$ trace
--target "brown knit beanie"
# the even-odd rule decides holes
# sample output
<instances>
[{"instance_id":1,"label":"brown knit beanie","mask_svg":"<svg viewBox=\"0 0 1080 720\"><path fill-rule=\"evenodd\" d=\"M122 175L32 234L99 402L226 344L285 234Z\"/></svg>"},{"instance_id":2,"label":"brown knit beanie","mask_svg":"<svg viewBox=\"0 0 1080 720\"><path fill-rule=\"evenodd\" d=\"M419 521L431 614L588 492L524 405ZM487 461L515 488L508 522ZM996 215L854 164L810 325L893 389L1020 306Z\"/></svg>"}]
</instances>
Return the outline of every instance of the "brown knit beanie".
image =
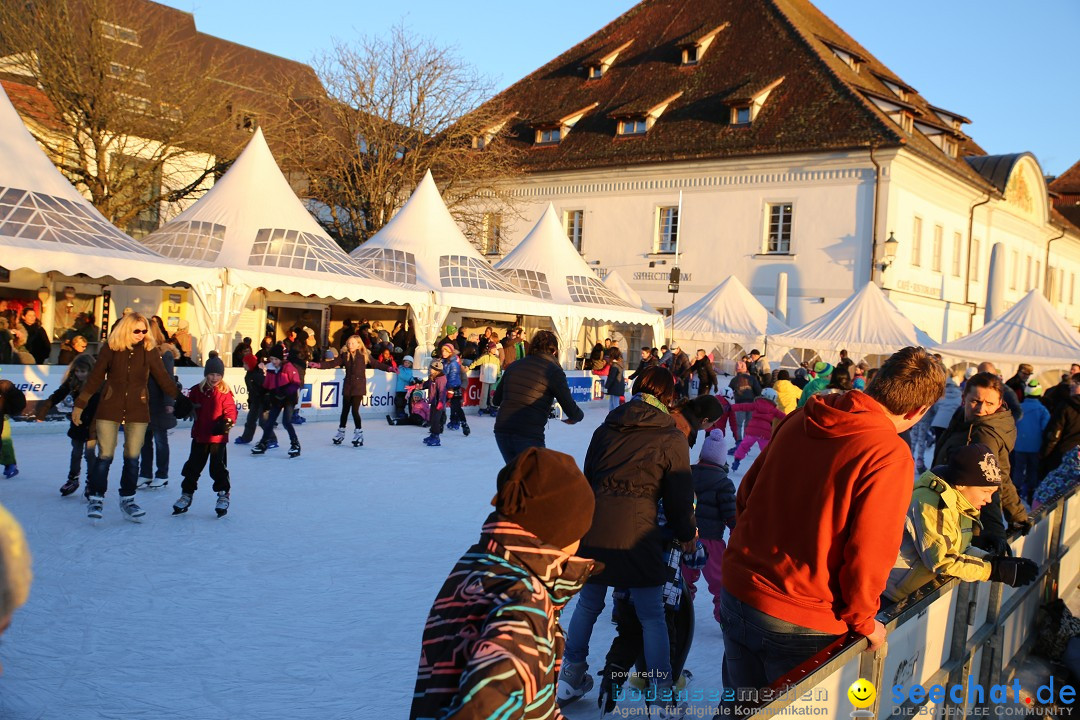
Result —
<instances>
[{"instance_id":1,"label":"brown knit beanie","mask_svg":"<svg viewBox=\"0 0 1080 720\"><path fill-rule=\"evenodd\" d=\"M491 503L501 515L535 535L546 544L563 549L581 539L591 527L595 502L594 493L575 460L570 455L543 448L527 448L499 472L497 480L497 492Z\"/></svg>"}]
</instances>

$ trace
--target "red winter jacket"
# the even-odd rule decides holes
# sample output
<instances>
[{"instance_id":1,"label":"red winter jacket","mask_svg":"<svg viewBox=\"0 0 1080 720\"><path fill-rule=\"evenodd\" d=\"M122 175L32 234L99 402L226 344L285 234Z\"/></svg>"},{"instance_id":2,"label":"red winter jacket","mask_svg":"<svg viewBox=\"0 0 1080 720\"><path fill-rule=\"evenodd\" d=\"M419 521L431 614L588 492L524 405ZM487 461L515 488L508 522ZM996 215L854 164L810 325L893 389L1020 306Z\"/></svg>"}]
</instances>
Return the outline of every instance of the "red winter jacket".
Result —
<instances>
[{"instance_id":1,"label":"red winter jacket","mask_svg":"<svg viewBox=\"0 0 1080 720\"><path fill-rule=\"evenodd\" d=\"M228 440L227 432L222 434L215 434L214 427L223 418L235 425L237 418L237 411L233 395L231 390L222 391L212 386L204 390L201 383L192 387L188 392L188 396L194 407L194 421L191 434L194 441L202 443L222 443Z\"/></svg>"},{"instance_id":2,"label":"red winter jacket","mask_svg":"<svg viewBox=\"0 0 1080 720\"><path fill-rule=\"evenodd\" d=\"M728 399L720 395L715 396L722 406L722 413L718 420L708 429L706 434L714 430L719 430L721 434L727 436L727 427L730 426L732 439L736 441L740 441L738 430L738 425L732 405Z\"/></svg>"},{"instance_id":3,"label":"red winter jacket","mask_svg":"<svg viewBox=\"0 0 1080 720\"><path fill-rule=\"evenodd\" d=\"M772 421L783 419L786 415L771 401L762 397L758 397L751 403L737 403L732 406L733 412L752 412L751 418L748 422L744 431L745 435L769 439L772 435Z\"/></svg>"}]
</instances>

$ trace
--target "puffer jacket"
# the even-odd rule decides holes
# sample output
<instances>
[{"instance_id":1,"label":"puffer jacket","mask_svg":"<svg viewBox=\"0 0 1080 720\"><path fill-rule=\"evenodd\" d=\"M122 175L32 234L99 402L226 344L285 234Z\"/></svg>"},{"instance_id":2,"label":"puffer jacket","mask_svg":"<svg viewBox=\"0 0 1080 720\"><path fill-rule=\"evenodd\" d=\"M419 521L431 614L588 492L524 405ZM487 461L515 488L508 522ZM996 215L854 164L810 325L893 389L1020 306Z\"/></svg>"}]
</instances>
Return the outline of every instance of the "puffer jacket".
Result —
<instances>
[{"instance_id":1,"label":"puffer jacket","mask_svg":"<svg viewBox=\"0 0 1080 720\"><path fill-rule=\"evenodd\" d=\"M231 390L222 391L216 387L203 388L203 382L191 387L187 394L194 407L191 435L196 442L205 443L222 443L228 441L228 433L217 432L222 429L218 421L223 419L234 425L237 419L237 411L234 397Z\"/></svg>"},{"instance_id":2,"label":"puffer jacket","mask_svg":"<svg viewBox=\"0 0 1080 720\"><path fill-rule=\"evenodd\" d=\"M777 380L772 386L778 395L778 404L781 410L786 414L790 413L797 409L802 390L789 380Z\"/></svg>"},{"instance_id":3,"label":"puffer jacket","mask_svg":"<svg viewBox=\"0 0 1080 720\"><path fill-rule=\"evenodd\" d=\"M726 528L734 528L736 515L735 488L726 468L701 461L691 467L694 489L697 500L695 513L698 530L702 539L722 540Z\"/></svg>"},{"instance_id":4,"label":"puffer jacket","mask_svg":"<svg viewBox=\"0 0 1080 720\"><path fill-rule=\"evenodd\" d=\"M980 515L981 524L986 534L1001 537L1006 536L1006 522L1024 522L1027 518L1027 513L1011 480L1010 454L1016 443L1016 424L1007 406L1002 405L998 412L991 415L977 417L970 423L965 420L962 406L955 412L952 420L936 444L933 465L946 465L951 454L956 448L976 443L986 444L994 452L1003 476L1000 491L995 493L991 502L982 508Z\"/></svg>"},{"instance_id":5,"label":"puffer jacket","mask_svg":"<svg viewBox=\"0 0 1080 720\"><path fill-rule=\"evenodd\" d=\"M91 396L102 389L95 419L116 422L150 423L148 380L152 375L165 395L174 399L181 393L171 375L166 372L160 352L156 349L147 350L144 344L138 343L129 350L113 351L107 344L103 345L97 360L86 381L79 396L74 403L75 407L85 409Z\"/></svg>"},{"instance_id":6,"label":"puffer jacket","mask_svg":"<svg viewBox=\"0 0 1080 720\"><path fill-rule=\"evenodd\" d=\"M798 407L803 407L811 397L826 389L831 379L833 369L830 366L827 370L819 374L807 383L803 390L798 403Z\"/></svg>"},{"instance_id":7,"label":"puffer jacket","mask_svg":"<svg viewBox=\"0 0 1080 720\"><path fill-rule=\"evenodd\" d=\"M688 443L670 415L636 396L629 402L611 411L602 425L595 430L584 463L584 473L595 493L596 504L590 529L581 542L580 555L598 560L605 567L589 581L617 587L646 587L664 584L667 578L667 566L663 557L665 538L657 518L659 501L663 500L669 530L681 541L689 541L695 534L693 482L690 469Z\"/></svg>"},{"instance_id":8,"label":"puffer jacket","mask_svg":"<svg viewBox=\"0 0 1080 720\"><path fill-rule=\"evenodd\" d=\"M932 408L931 427L942 428L948 427L954 414L962 403L962 392L959 386L953 378L949 377L946 382L944 394Z\"/></svg>"},{"instance_id":9,"label":"puffer jacket","mask_svg":"<svg viewBox=\"0 0 1080 720\"><path fill-rule=\"evenodd\" d=\"M1065 453L1080 444L1080 396L1071 396L1061 409L1052 416L1049 424L1046 429L1046 441L1042 454L1046 464L1045 469L1050 470L1057 466Z\"/></svg>"},{"instance_id":10,"label":"puffer jacket","mask_svg":"<svg viewBox=\"0 0 1080 720\"><path fill-rule=\"evenodd\" d=\"M520 527L493 512L484 524L479 540L461 557L440 590L429 613L422 639L422 649L409 719L414 720L465 718L509 718L532 720L563 717L556 706L556 686L565 641L559 621L560 612L572 596L580 590L595 564L577 556L564 563L553 562L554 549Z\"/></svg>"},{"instance_id":11,"label":"puffer jacket","mask_svg":"<svg viewBox=\"0 0 1080 720\"><path fill-rule=\"evenodd\" d=\"M289 362L284 362L276 372L269 371L269 365L263 381L263 387L272 406L279 407L289 404L295 404L298 399L297 394L302 386L298 369Z\"/></svg>"},{"instance_id":12,"label":"puffer jacket","mask_svg":"<svg viewBox=\"0 0 1080 720\"><path fill-rule=\"evenodd\" d=\"M457 389L462 387L462 367L457 357L452 357L444 361L443 368L443 372L447 380L447 387L450 389Z\"/></svg>"},{"instance_id":13,"label":"puffer jacket","mask_svg":"<svg viewBox=\"0 0 1080 720\"><path fill-rule=\"evenodd\" d=\"M567 417L575 422L584 419L584 414L572 397L565 374L554 355L543 353L534 353L516 361L506 368L494 392L493 402L499 409L493 432L542 439L553 401L557 400Z\"/></svg>"},{"instance_id":14,"label":"puffer jacket","mask_svg":"<svg viewBox=\"0 0 1080 720\"><path fill-rule=\"evenodd\" d=\"M412 384L414 379L413 368L407 368L403 366L399 366L396 379L395 392L405 392L408 385Z\"/></svg>"},{"instance_id":15,"label":"puffer jacket","mask_svg":"<svg viewBox=\"0 0 1080 720\"><path fill-rule=\"evenodd\" d=\"M736 412L752 412L751 418L746 425L744 434L750 436L771 439L773 422L784 418L786 414L771 401L762 397L758 397L751 403L737 403L732 406L732 410Z\"/></svg>"},{"instance_id":16,"label":"puffer jacket","mask_svg":"<svg viewBox=\"0 0 1080 720\"><path fill-rule=\"evenodd\" d=\"M901 548L888 580L884 596L895 602L902 600L938 576L954 577L966 582L989 580L991 565L983 551L971 545L974 528L980 527L979 512L970 502L943 479L927 471L916 482L910 507L907 514Z\"/></svg>"}]
</instances>

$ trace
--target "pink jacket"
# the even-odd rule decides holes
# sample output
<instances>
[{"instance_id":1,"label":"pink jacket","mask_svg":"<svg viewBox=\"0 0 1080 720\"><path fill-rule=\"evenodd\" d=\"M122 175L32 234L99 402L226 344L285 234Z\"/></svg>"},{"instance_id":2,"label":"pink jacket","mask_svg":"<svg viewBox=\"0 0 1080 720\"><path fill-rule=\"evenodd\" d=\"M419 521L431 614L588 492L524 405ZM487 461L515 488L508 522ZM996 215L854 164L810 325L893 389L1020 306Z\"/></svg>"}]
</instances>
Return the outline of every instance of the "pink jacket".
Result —
<instances>
[{"instance_id":1,"label":"pink jacket","mask_svg":"<svg viewBox=\"0 0 1080 720\"><path fill-rule=\"evenodd\" d=\"M205 443L222 443L228 440L227 432L223 434L215 434L214 427L222 417L234 424L237 419L237 411L232 391L223 392L214 387L203 390L200 384L192 387L188 392L188 397L195 408L193 416L192 437L196 442Z\"/></svg>"},{"instance_id":2,"label":"pink jacket","mask_svg":"<svg viewBox=\"0 0 1080 720\"><path fill-rule=\"evenodd\" d=\"M284 362L277 372L265 371L263 386L270 395L293 395L299 391L301 386L299 373L295 366L288 362Z\"/></svg>"},{"instance_id":3,"label":"pink jacket","mask_svg":"<svg viewBox=\"0 0 1080 720\"><path fill-rule=\"evenodd\" d=\"M745 435L764 438L771 438L773 421L785 418L786 414L782 411L771 401L765 398L759 397L751 403L740 403L732 405L732 410L736 412L751 412L752 416L746 426Z\"/></svg>"}]
</instances>

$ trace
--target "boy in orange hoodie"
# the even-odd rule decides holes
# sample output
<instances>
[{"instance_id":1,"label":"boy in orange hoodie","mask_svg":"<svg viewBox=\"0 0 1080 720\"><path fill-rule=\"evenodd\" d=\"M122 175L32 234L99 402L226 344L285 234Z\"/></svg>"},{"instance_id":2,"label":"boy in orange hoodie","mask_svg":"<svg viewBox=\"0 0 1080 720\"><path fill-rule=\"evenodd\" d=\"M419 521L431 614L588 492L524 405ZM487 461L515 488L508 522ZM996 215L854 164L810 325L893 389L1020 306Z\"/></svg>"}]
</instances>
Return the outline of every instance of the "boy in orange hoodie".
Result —
<instances>
[{"instance_id":1,"label":"boy in orange hoodie","mask_svg":"<svg viewBox=\"0 0 1080 720\"><path fill-rule=\"evenodd\" d=\"M742 480L736 498L737 521L724 556L721 613L725 641L724 686L735 691L735 698L725 698L721 713L739 712L737 702L746 692L766 687L850 630L867 637L871 651L885 642L885 627L875 619L880 597L900 548L906 512L912 496L913 458L899 434L916 424L943 393L945 376L938 362L921 348L908 347L889 357L866 390L812 398L805 407L787 416L774 433L775 441L766 447Z\"/></svg>"}]
</instances>

